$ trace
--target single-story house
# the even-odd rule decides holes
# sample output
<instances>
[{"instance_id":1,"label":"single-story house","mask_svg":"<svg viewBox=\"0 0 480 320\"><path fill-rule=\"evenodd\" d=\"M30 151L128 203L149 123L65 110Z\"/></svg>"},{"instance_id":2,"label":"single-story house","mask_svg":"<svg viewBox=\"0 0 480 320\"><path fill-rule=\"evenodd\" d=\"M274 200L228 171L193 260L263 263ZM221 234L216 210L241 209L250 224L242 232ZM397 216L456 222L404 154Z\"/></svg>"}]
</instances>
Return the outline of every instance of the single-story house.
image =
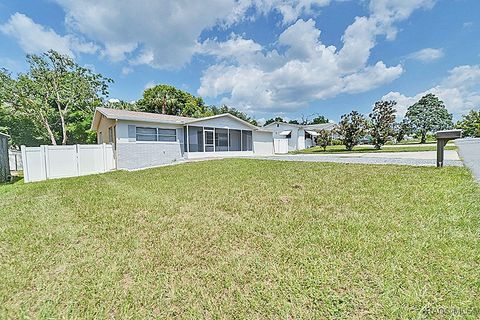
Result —
<instances>
[{"instance_id":1,"label":"single-story house","mask_svg":"<svg viewBox=\"0 0 480 320\"><path fill-rule=\"evenodd\" d=\"M194 118L152 113L103 108L96 108L91 129L97 132L97 140L99 144L110 143L114 146L117 169L135 169L151 167L170 163L186 159L237 156L273 155L273 143L272 132L251 124L228 113L202 118Z\"/></svg>"},{"instance_id":2,"label":"single-story house","mask_svg":"<svg viewBox=\"0 0 480 320\"><path fill-rule=\"evenodd\" d=\"M318 134L318 131L323 130L332 131L336 124L332 123L305 125L293 124L281 122L274 122L267 125L263 128L273 131L273 139L288 139L288 151L300 150L312 147L316 145L315 138Z\"/></svg>"}]
</instances>

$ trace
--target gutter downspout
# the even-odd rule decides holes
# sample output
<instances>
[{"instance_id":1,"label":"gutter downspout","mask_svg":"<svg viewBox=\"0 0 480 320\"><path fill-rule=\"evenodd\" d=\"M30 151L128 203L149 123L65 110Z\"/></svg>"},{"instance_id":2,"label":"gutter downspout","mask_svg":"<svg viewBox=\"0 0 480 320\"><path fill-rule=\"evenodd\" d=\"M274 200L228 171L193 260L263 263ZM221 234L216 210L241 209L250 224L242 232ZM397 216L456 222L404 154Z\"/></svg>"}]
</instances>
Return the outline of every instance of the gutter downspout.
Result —
<instances>
[{"instance_id":1,"label":"gutter downspout","mask_svg":"<svg viewBox=\"0 0 480 320\"><path fill-rule=\"evenodd\" d=\"M115 119L115 124L114 128L115 128L114 132L115 138L114 145L115 165L115 169L118 169L118 151L117 144L118 138L117 131L118 123L118 119Z\"/></svg>"}]
</instances>

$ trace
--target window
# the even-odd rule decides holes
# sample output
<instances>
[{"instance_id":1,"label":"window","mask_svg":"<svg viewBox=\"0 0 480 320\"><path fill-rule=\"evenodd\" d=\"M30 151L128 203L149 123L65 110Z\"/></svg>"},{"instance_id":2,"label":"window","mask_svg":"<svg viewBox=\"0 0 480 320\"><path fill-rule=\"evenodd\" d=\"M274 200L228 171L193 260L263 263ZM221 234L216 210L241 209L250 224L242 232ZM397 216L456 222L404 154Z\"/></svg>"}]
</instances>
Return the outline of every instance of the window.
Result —
<instances>
[{"instance_id":1,"label":"window","mask_svg":"<svg viewBox=\"0 0 480 320\"><path fill-rule=\"evenodd\" d=\"M248 131L242 130L242 151L251 151L253 150L252 131Z\"/></svg>"},{"instance_id":2,"label":"window","mask_svg":"<svg viewBox=\"0 0 480 320\"><path fill-rule=\"evenodd\" d=\"M136 127L136 140L139 141L156 141L156 128L150 128L140 127Z\"/></svg>"},{"instance_id":3,"label":"window","mask_svg":"<svg viewBox=\"0 0 480 320\"><path fill-rule=\"evenodd\" d=\"M230 130L229 143L229 150L232 151L241 151L241 130Z\"/></svg>"},{"instance_id":4,"label":"window","mask_svg":"<svg viewBox=\"0 0 480 320\"><path fill-rule=\"evenodd\" d=\"M99 132L98 137L98 142L99 144L103 144L103 133L101 132Z\"/></svg>"},{"instance_id":5,"label":"window","mask_svg":"<svg viewBox=\"0 0 480 320\"><path fill-rule=\"evenodd\" d=\"M136 127L136 140L139 141L176 141L176 129L166 129L154 128L140 127Z\"/></svg>"},{"instance_id":6,"label":"window","mask_svg":"<svg viewBox=\"0 0 480 320\"><path fill-rule=\"evenodd\" d=\"M228 129L215 129L215 151L228 151Z\"/></svg>"},{"instance_id":7,"label":"window","mask_svg":"<svg viewBox=\"0 0 480 320\"><path fill-rule=\"evenodd\" d=\"M109 139L109 143L113 143L114 142L113 133L113 127L111 127L108 129Z\"/></svg>"},{"instance_id":8,"label":"window","mask_svg":"<svg viewBox=\"0 0 480 320\"><path fill-rule=\"evenodd\" d=\"M157 129L158 131L158 141L176 141L176 129Z\"/></svg>"},{"instance_id":9,"label":"window","mask_svg":"<svg viewBox=\"0 0 480 320\"><path fill-rule=\"evenodd\" d=\"M290 139L291 137L291 133L290 133L284 137L288 138L286 139Z\"/></svg>"}]
</instances>

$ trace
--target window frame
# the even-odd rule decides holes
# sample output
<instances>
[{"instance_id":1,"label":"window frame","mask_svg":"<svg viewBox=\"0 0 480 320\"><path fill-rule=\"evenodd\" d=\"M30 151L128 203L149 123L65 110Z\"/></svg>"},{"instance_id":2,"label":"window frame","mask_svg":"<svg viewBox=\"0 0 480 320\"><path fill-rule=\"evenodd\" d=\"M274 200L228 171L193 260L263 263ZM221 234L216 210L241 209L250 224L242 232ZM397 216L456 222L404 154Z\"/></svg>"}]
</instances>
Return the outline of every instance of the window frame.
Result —
<instances>
[{"instance_id":1,"label":"window frame","mask_svg":"<svg viewBox=\"0 0 480 320\"><path fill-rule=\"evenodd\" d=\"M178 143L177 130L176 128L151 127L136 126L135 129L135 140L136 142L147 143L153 143L151 142L160 143ZM138 129L146 129L150 130L154 129L156 133L144 133L140 133L139 134ZM152 140L143 140L139 139L139 136L148 136L153 138L154 137L156 139ZM169 134L161 133L160 134L161 130L170 130L175 133L173 134ZM161 140L161 137L169 137L174 139L172 140Z\"/></svg>"}]
</instances>

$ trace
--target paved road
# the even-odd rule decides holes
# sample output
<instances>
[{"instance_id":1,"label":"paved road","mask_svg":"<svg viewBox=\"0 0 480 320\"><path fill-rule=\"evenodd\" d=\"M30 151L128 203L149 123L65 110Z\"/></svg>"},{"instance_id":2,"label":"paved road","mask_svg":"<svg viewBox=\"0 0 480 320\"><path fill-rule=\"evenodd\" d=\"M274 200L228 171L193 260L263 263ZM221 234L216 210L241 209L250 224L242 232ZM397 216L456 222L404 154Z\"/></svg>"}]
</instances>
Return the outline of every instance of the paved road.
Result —
<instances>
[{"instance_id":1,"label":"paved road","mask_svg":"<svg viewBox=\"0 0 480 320\"><path fill-rule=\"evenodd\" d=\"M463 161L466 167L468 167L472 172L476 179L480 182L480 138L470 139L466 138L467 139L459 139L455 140L455 144L457 145L459 154Z\"/></svg>"},{"instance_id":2,"label":"paved road","mask_svg":"<svg viewBox=\"0 0 480 320\"><path fill-rule=\"evenodd\" d=\"M400 165L423 166L436 166L436 151L427 151L425 152L393 152L371 153L353 153L331 154L308 154L286 155L277 155L262 158L272 160L296 161L319 162L353 163L366 164L393 164ZM457 152L453 150L446 150L444 166L463 166L462 162L458 156Z\"/></svg>"}]
</instances>

